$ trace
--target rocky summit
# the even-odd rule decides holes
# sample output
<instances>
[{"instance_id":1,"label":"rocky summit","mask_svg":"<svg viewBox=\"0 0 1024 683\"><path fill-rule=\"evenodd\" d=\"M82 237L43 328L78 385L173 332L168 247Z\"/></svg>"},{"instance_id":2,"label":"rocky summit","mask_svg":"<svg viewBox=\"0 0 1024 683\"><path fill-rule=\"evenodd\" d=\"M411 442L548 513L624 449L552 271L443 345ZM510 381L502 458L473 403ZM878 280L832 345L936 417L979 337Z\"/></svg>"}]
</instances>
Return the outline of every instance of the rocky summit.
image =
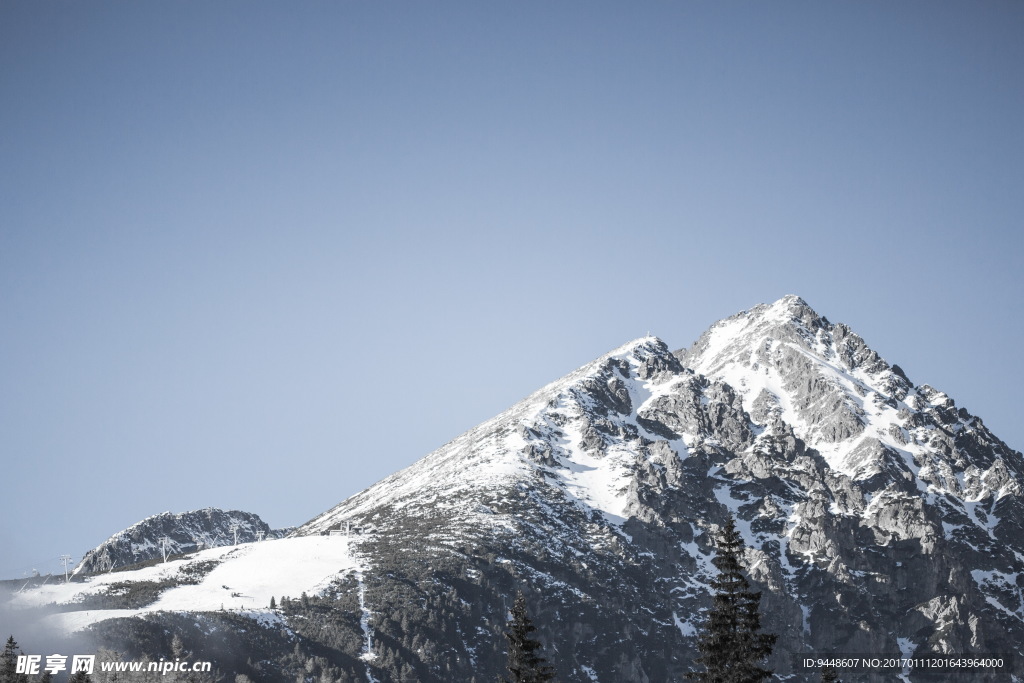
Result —
<instances>
[{"instance_id":1,"label":"rocky summit","mask_svg":"<svg viewBox=\"0 0 1024 683\"><path fill-rule=\"evenodd\" d=\"M166 512L149 517L114 535L86 554L75 568L75 574L91 574L124 569L160 558L210 548L286 536L292 529L273 530L256 514L236 510L228 511L214 508L177 513Z\"/></svg>"},{"instance_id":2,"label":"rocky summit","mask_svg":"<svg viewBox=\"0 0 1024 683\"><path fill-rule=\"evenodd\" d=\"M632 341L539 390L508 410L296 529L289 538L194 554L163 566L160 589L117 613L98 609L110 587L90 576L64 594L53 592L35 601L92 605L88 618L49 615L51 622L84 632L127 655L169 656L173 634L194 657L215 659L224 675L246 674L251 680L493 682L505 666L504 626L515 591L523 590L547 656L564 683L658 683L683 680L696 655L696 639L710 600L714 533L732 514L746 544L745 568L762 597L763 627L779 637L768 665L780 680L819 680L796 664L800 655L850 654L905 657L936 653L1004 656L1010 663L1000 672L972 673L970 680L1024 680L1024 458L936 388L914 384L898 366L887 363L848 327L820 316L798 297L790 296L717 322L688 349L675 351L653 336ZM948 673L892 669L843 672L845 681L950 680ZM219 594L223 609L209 607Z\"/></svg>"}]
</instances>

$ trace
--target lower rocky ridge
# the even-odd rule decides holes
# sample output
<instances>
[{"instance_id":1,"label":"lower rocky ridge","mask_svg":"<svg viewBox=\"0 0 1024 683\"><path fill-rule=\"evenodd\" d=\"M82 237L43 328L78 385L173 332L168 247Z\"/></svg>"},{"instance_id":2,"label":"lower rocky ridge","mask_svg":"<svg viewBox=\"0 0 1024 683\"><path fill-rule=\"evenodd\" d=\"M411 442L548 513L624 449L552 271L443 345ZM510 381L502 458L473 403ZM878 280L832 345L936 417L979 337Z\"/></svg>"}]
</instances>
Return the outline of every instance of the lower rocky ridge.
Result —
<instances>
[{"instance_id":1,"label":"lower rocky ridge","mask_svg":"<svg viewBox=\"0 0 1024 683\"><path fill-rule=\"evenodd\" d=\"M86 554L75 569L75 575L91 574L101 572L119 571L166 556L171 556L202 549L283 537L293 529L273 530L256 514L237 510L226 511L216 508L205 508L200 510L177 513L166 512L149 517L114 535Z\"/></svg>"}]
</instances>

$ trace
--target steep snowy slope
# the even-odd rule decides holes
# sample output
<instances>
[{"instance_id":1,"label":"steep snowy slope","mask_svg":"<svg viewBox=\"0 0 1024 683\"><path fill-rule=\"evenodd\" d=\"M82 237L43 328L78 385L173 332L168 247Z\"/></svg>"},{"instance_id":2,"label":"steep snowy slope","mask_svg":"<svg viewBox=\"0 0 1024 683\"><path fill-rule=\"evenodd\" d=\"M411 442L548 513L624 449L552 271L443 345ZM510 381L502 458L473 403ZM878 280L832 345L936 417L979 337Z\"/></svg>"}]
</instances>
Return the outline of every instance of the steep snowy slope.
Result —
<instances>
[{"instance_id":1,"label":"steep snowy slope","mask_svg":"<svg viewBox=\"0 0 1024 683\"><path fill-rule=\"evenodd\" d=\"M485 504L508 489L532 482L539 473L554 483L561 497L577 501L582 510L598 509L611 522L618 524L626 519L636 451L629 444L642 433L652 438L633 413L634 406L642 412L644 402L669 391L682 369L662 341L650 336L625 345L538 391L500 415L467 432L410 467L391 476L299 528L296 533L307 534L341 528L343 519L359 518L384 505L410 514L422 509L480 515L492 518ZM467 510L467 500L480 506ZM604 438L608 435L623 436L625 440Z\"/></svg>"}]
</instances>

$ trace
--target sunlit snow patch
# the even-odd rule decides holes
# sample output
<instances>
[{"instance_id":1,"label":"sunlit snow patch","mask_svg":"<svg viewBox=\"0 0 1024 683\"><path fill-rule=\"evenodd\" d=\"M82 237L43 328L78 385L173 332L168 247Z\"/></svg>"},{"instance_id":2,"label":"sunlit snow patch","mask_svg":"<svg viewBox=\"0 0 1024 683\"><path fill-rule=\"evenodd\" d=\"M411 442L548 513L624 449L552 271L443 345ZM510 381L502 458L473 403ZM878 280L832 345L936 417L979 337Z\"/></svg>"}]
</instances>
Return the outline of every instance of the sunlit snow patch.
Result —
<instances>
[{"instance_id":1,"label":"sunlit snow patch","mask_svg":"<svg viewBox=\"0 0 1024 683\"><path fill-rule=\"evenodd\" d=\"M12 606L28 606L47 603L68 604L102 592L115 582L148 581L173 578L183 569L200 562L219 561L217 565L195 585L181 585L166 589L154 603L138 609L118 610L84 610L53 615L48 620L62 630L70 632L109 618L136 616L163 611L204 612L226 610L240 612L264 620L277 618L269 609L270 598L297 597L302 593L317 594L342 574L363 569L346 537L307 536L252 543L203 551L187 559L157 565L140 570L99 575L87 578L84 583L59 584L44 591L29 591L17 601L12 601Z\"/></svg>"}]
</instances>

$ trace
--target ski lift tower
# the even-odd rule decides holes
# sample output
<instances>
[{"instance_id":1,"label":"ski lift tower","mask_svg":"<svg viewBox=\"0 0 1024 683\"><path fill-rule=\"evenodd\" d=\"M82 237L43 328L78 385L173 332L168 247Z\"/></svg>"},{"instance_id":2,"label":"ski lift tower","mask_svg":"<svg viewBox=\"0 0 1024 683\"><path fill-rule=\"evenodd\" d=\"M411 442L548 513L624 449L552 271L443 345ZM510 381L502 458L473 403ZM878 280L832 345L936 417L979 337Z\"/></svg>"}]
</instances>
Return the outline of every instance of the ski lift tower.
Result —
<instances>
[{"instance_id":1,"label":"ski lift tower","mask_svg":"<svg viewBox=\"0 0 1024 683\"><path fill-rule=\"evenodd\" d=\"M163 558L163 562L166 563L168 558L169 543L170 541L169 537L163 536L161 539L161 549Z\"/></svg>"}]
</instances>

